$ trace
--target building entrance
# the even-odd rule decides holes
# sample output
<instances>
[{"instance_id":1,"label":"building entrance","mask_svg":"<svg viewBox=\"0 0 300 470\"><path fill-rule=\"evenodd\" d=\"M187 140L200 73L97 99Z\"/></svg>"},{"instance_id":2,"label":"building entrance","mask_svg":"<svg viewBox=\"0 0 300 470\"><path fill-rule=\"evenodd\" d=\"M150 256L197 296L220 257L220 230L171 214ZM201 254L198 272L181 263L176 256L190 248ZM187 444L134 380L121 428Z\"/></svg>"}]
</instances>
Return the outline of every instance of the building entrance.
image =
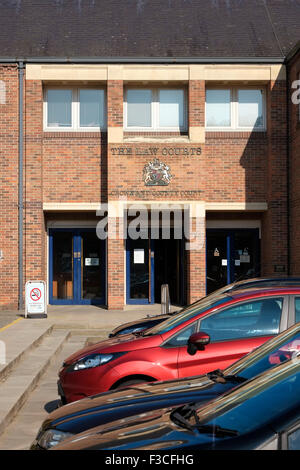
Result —
<instances>
[{"instance_id":1,"label":"building entrance","mask_svg":"<svg viewBox=\"0 0 300 470\"><path fill-rule=\"evenodd\" d=\"M172 305L182 305L186 302L185 295L184 277L185 269L184 240L180 239L175 239L171 232L171 239L164 239L160 238L156 240L147 239L127 240L127 258L126 269L127 273L126 286L126 302L129 304L148 304L161 302L161 284L169 284L170 297Z\"/></svg>"},{"instance_id":2,"label":"building entrance","mask_svg":"<svg viewBox=\"0 0 300 470\"><path fill-rule=\"evenodd\" d=\"M105 242L98 239L95 229L50 229L49 234L49 298L50 304L105 304Z\"/></svg>"},{"instance_id":3,"label":"building entrance","mask_svg":"<svg viewBox=\"0 0 300 470\"><path fill-rule=\"evenodd\" d=\"M230 283L248 278L260 276L260 252L259 229L236 229L232 230L216 229L208 229L206 238L207 252L207 294Z\"/></svg>"}]
</instances>

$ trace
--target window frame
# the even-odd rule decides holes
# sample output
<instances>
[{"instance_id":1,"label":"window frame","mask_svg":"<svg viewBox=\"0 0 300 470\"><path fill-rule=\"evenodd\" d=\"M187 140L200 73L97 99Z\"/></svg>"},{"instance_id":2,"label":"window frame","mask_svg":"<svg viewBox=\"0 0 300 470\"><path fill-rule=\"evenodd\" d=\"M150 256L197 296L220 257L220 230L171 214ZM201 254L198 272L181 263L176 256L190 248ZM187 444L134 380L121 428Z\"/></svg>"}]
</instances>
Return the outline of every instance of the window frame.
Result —
<instances>
[{"instance_id":1,"label":"window frame","mask_svg":"<svg viewBox=\"0 0 300 470\"><path fill-rule=\"evenodd\" d=\"M188 329L192 325L194 325L195 332L191 334L193 334L198 332L200 331L199 329L200 321L199 319L195 321L190 323L185 327L179 330L163 342L160 347L168 349L172 348L187 347L187 343L186 345L171 345L168 343L178 335L184 333L184 331Z\"/></svg>"},{"instance_id":2,"label":"window frame","mask_svg":"<svg viewBox=\"0 0 300 470\"><path fill-rule=\"evenodd\" d=\"M248 299L242 302L238 302L231 304L231 305L221 309L215 310L210 313L199 319L198 331L205 332L202 328L202 321L207 319L212 316L225 312L226 310L252 302L258 302L267 299L273 299L282 298L283 302L280 322L279 325L279 331L274 335L260 335L245 337L241 337L232 339L228 339L215 341L211 341L210 344L224 343L229 342L245 340L256 338L259 338L267 336L275 337L287 328L286 325L287 321L289 298L287 295L278 293L277 295L269 296L256 297L252 299Z\"/></svg>"},{"instance_id":3,"label":"window frame","mask_svg":"<svg viewBox=\"0 0 300 470\"><path fill-rule=\"evenodd\" d=\"M163 87L158 85L149 87L145 86L126 86L124 90L123 110L124 126L124 131L127 132L188 132L188 97L187 88L184 86L167 86ZM160 90L179 90L183 91L183 98L184 102L183 107L183 126L174 126L166 127L168 126L160 127L159 124L159 96ZM127 96L128 90L151 90L151 126L147 127L143 126L128 126L128 107Z\"/></svg>"},{"instance_id":4,"label":"window frame","mask_svg":"<svg viewBox=\"0 0 300 470\"><path fill-rule=\"evenodd\" d=\"M267 94L265 86L247 86L240 84L242 85L228 86L224 85L216 86L206 86L205 93L205 132L214 132L218 131L225 132L266 132L267 128ZM241 90L262 90L262 103L263 123L262 127L248 126L244 126L242 127L238 125L239 121L239 109L238 92ZM222 127L223 126L207 126L207 108L206 91L209 90L230 90L230 97L231 125Z\"/></svg>"},{"instance_id":5,"label":"window frame","mask_svg":"<svg viewBox=\"0 0 300 470\"><path fill-rule=\"evenodd\" d=\"M107 130L107 103L106 90L104 86L83 86L65 85L61 86L57 85L48 85L44 87L43 94L43 128L44 132L102 132ZM72 97L71 106L71 127L57 126L48 126L48 90L71 90ZM104 107L103 112L104 126L80 126L80 90L100 90L104 92L103 107Z\"/></svg>"},{"instance_id":6,"label":"window frame","mask_svg":"<svg viewBox=\"0 0 300 470\"><path fill-rule=\"evenodd\" d=\"M300 429L300 423L299 419L295 419L297 420L284 431L281 434L281 444L280 449L283 450L290 450L289 447L289 436Z\"/></svg>"}]
</instances>

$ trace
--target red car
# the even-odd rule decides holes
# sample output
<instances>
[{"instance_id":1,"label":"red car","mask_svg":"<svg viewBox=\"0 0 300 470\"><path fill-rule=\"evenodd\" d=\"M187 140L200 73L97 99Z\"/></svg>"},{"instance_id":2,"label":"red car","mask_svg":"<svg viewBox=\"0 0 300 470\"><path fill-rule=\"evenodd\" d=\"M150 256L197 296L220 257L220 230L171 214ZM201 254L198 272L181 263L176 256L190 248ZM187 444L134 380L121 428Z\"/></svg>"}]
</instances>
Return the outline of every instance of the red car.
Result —
<instances>
[{"instance_id":1,"label":"red car","mask_svg":"<svg viewBox=\"0 0 300 470\"><path fill-rule=\"evenodd\" d=\"M228 294L224 293L202 299L151 329L138 333L110 339L83 349L70 356L64 363L59 375L58 390L64 404L78 399L135 383L174 379L203 374L218 368L223 369L267 340L300 320L300 288L290 287L281 288L249 289ZM202 350L194 354L187 347L190 336L196 332L204 333L203 338L210 336L210 342Z\"/></svg>"}]
</instances>

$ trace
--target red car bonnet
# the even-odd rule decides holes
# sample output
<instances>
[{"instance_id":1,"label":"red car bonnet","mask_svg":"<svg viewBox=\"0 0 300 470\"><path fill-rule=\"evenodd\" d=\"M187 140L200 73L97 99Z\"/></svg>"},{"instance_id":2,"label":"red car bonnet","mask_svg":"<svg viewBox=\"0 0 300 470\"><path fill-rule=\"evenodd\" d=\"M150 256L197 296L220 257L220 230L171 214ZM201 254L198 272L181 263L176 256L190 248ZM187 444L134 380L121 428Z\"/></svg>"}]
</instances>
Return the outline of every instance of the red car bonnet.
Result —
<instances>
[{"instance_id":1,"label":"red car bonnet","mask_svg":"<svg viewBox=\"0 0 300 470\"><path fill-rule=\"evenodd\" d=\"M71 364L90 354L107 354L116 352L129 351L148 348L158 346L162 341L162 337L158 335L146 337L135 337L132 335L127 335L123 337L118 337L106 340L86 347L76 352L67 358L64 362L66 364Z\"/></svg>"}]
</instances>

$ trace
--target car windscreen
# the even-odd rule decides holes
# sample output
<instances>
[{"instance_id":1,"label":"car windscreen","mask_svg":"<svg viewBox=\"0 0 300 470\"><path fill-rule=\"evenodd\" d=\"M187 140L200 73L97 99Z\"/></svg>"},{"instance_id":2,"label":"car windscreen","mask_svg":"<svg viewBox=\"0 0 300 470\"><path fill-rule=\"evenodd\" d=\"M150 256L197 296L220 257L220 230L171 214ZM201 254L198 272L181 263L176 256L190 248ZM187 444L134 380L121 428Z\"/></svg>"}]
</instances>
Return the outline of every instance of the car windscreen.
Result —
<instances>
[{"instance_id":1,"label":"car windscreen","mask_svg":"<svg viewBox=\"0 0 300 470\"><path fill-rule=\"evenodd\" d=\"M151 335L162 334L167 332L181 324L186 321L191 319L201 313L209 309L213 309L229 301L230 297L225 294L219 294L215 296L210 296L206 297L191 305L187 307L179 313L173 316L159 324L155 326L151 329L147 330L147 335Z\"/></svg>"},{"instance_id":2,"label":"car windscreen","mask_svg":"<svg viewBox=\"0 0 300 470\"><path fill-rule=\"evenodd\" d=\"M238 376L249 379L254 377L274 366L291 359L298 354L300 354L300 325L294 326L268 341L239 360L229 367L224 372L224 376Z\"/></svg>"},{"instance_id":3,"label":"car windscreen","mask_svg":"<svg viewBox=\"0 0 300 470\"><path fill-rule=\"evenodd\" d=\"M300 358L298 357L285 363L271 369L221 397L212 401L207 405L198 408L196 412L199 420L197 425L219 426L226 429L234 430L241 434L250 432L262 426L266 426L273 420L287 413L299 404L300 376Z\"/></svg>"}]
</instances>

